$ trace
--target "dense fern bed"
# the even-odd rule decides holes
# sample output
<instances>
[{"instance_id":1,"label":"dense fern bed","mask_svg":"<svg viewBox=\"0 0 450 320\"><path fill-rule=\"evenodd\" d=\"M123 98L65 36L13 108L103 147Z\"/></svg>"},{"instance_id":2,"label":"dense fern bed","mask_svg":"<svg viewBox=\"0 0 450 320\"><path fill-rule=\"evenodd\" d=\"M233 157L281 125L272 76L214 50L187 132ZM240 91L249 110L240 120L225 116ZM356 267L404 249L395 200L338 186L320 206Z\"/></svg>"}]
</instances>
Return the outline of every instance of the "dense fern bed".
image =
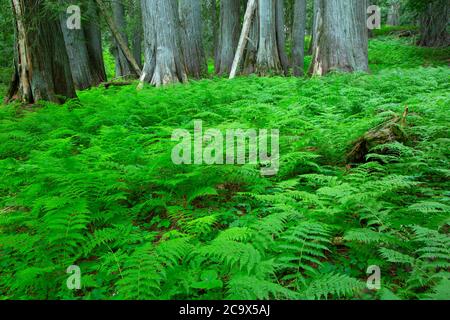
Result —
<instances>
[{"instance_id":1,"label":"dense fern bed","mask_svg":"<svg viewBox=\"0 0 450 320\"><path fill-rule=\"evenodd\" d=\"M138 92L135 86L100 88L79 93L80 100L60 106L45 104L28 107L13 105L0 107L0 297L12 299L334 299L425 299L450 298L449 175L450 72L445 60L450 50L419 49L408 44L410 40L381 37L370 43L372 74L335 75L311 79L242 77L232 81L221 79L204 80L162 89L147 87ZM171 160L171 133L178 128L192 129L196 118L209 128L280 128L281 166L277 177L262 178L256 166L175 166ZM402 113L409 106L404 142L396 141L374 148L361 164L348 163L345 157L353 142L369 130ZM66 268L78 265L81 271L81 290L68 290ZM368 266L379 266L381 273L381 290L368 290Z\"/></svg>"}]
</instances>

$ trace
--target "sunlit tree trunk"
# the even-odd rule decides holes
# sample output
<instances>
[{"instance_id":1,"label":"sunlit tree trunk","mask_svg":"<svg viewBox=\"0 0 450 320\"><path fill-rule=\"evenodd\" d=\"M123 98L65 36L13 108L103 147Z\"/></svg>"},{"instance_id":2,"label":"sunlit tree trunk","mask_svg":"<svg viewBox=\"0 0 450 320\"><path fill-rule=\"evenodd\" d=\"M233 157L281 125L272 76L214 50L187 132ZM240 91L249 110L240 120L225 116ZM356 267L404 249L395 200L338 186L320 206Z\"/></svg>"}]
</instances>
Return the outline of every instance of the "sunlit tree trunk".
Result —
<instances>
[{"instance_id":1,"label":"sunlit tree trunk","mask_svg":"<svg viewBox=\"0 0 450 320\"><path fill-rule=\"evenodd\" d=\"M324 75L332 71L350 72L359 71L368 72L368 31L366 19L367 4L366 0L319 0L319 9L318 18L316 22L315 36L312 61L310 73L314 75Z\"/></svg>"},{"instance_id":2,"label":"sunlit tree trunk","mask_svg":"<svg viewBox=\"0 0 450 320\"><path fill-rule=\"evenodd\" d=\"M11 84L7 100L17 99L29 103L45 100L57 103L63 102L68 98L74 98L76 95L60 22L58 17L49 15L42 1L38 0L12 0L12 8L15 19L16 39L15 69L16 73L15 80Z\"/></svg>"}]
</instances>

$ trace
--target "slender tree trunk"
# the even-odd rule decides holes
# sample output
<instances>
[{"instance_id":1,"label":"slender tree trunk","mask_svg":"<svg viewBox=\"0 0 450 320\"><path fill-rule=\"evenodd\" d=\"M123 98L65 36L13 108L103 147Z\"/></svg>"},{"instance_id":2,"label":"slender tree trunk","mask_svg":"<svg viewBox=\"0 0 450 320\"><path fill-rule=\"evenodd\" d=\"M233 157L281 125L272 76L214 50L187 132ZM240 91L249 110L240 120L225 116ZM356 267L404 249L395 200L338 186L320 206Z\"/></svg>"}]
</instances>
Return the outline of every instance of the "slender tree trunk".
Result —
<instances>
[{"instance_id":1,"label":"slender tree trunk","mask_svg":"<svg viewBox=\"0 0 450 320\"><path fill-rule=\"evenodd\" d=\"M450 41L449 33L447 31L450 6L450 0L436 0L426 5L425 11L422 14L420 21L420 38L417 45L428 47L445 47L449 45Z\"/></svg>"},{"instance_id":2,"label":"slender tree trunk","mask_svg":"<svg viewBox=\"0 0 450 320\"><path fill-rule=\"evenodd\" d=\"M244 64L242 72L244 74L251 74L256 72L256 65L259 43L259 31L260 27L259 10L255 10L253 21L251 25L250 31L248 39L247 50L246 48L245 55Z\"/></svg>"},{"instance_id":3,"label":"slender tree trunk","mask_svg":"<svg viewBox=\"0 0 450 320\"><path fill-rule=\"evenodd\" d=\"M313 49L315 46L316 37L315 36L318 32L317 28L318 26L317 22L320 16L320 8L321 10L320 0L314 0L313 9L313 24L312 29L310 42L308 50L308 55L312 55L313 51Z\"/></svg>"},{"instance_id":4,"label":"slender tree trunk","mask_svg":"<svg viewBox=\"0 0 450 320\"><path fill-rule=\"evenodd\" d=\"M367 3L366 0L320 0L320 6L315 35L312 64L309 72L314 75L324 75L332 71L350 72L359 71L368 72L368 30L366 20Z\"/></svg>"},{"instance_id":5,"label":"slender tree trunk","mask_svg":"<svg viewBox=\"0 0 450 320\"><path fill-rule=\"evenodd\" d=\"M143 36L142 19L140 0L133 0L132 7L133 12L132 13L133 17L132 36L132 52L133 56L137 63L140 68L142 67L142 40Z\"/></svg>"},{"instance_id":6,"label":"slender tree trunk","mask_svg":"<svg viewBox=\"0 0 450 320\"><path fill-rule=\"evenodd\" d=\"M258 9L260 22L259 43L256 65L256 71L259 75L280 74L282 69L281 61L280 59L279 50L284 50L284 48L279 48L277 41L276 16L276 3L272 0L259 0L259 4Z\"/></svg>"},{"instance_id":7,"label":"slender tree trunk","mask_svg":"<svg viewBox=\"0 0 450 320\"><path fill-rule=\"evenodd\" d=\"M303 76L304 72L304 60L305 42L306 16L306 0L295 0L294 7L293 28L292 26L293 34L292 61L293 69L293 76Z\"/></svg>"},{"instance_id":8,"label":"slender tree trunk","mask_svg":"<svg viewBox=\"0 0 450 320\"><path fill-rule=\"evenodd\" d=\"M183 56L179 37L180 31L177 2L176 0L142 0L142 6L144 33L144 44L145 60L144 69L141 78L141 82L149 82L153 85L158 86L187 81L186 67Z\"/></svg>"},{"instance_id":9,"label":"slender tree trunk","mask_svg":"<svg viewBox=\"0 0 450 320\"><path fill-rule=\"evenodd\" d=\"M222 75L223 74L229 74L230 72L239 39L240 27L240 0L220 0L220 23L219 40L218 51L215 64L215 68L216 74Z\"/></svg>"},{"instance_id":10,"label":"slender tree trunk","mask_svg":"<svg viewBox=\"0 0 450 320\"><path fill-rule=\"evenodd\" d=\"M198 79L207 73L207 65L205 53L203 45L202 29L201 5L200 0L179 0L179 12L181 28L181 41L185 63L188 75Z\"/></svg>"},{"instance_id":11,"label":"slender tree trunk","mask_svg":"<svg viewBox=\"0 0 450 320\"><path fill-rule=\"evenodd\" d=\"M116 24L113 18L109 14L108 8L102 0L95 0L111 31L116 43L126 58L130 65L133 69L134 73L139 76L141 75L141 70L138 64L134 58L132 53L128 46L128 41L123 37L119 27Z\"/></svg>"},{"instance_id":12,"label":"slender tree trunk","mask_svg":"<svg viewBox=\"0 0 450 320\"><path fill-rule=\"evenodd\" d=\"M67 26L67 16L65 12L61 14L61 26L64 37L67 52L74 84L77 90L82 90L97 85L106 80L106 74L104 70L103 57L98 55L98 47L101 47L101 37L98 33L101 31L91 22L83 22L80 29L69 29ZM95 12L87 11L93 16L86 16L88 21L95 21ZM79 3L74 0L66 1L67 5Z\"/></svg>"},{"instance_id":13,"label":"slender tree trunk","mask_svg":"<svg viewBox=\"0 0 450 320\"><path fill-rule=\"evenodd\" d=\"M232 79L236 76L237 70L239 66L248 40L251 27L252 19L257 6L257 0L249 0L248 2L243 24L242 30L239 41L235 56L233 62L229 78Z\"/></svg>"},{"instance_id":14,"label":"slender tree trunk","mask_svg":"<svg viewBox=\"0 0 450 320\"><path fill-rule=\"evenodd\" d=\"M394 26L398 26L400 23L400 3L398 2L392 2L390 5L387 20L387 25Z\"/></svg>"},{"instance_id":15,"label":"slender tree trunk","mask_svg":"<svg viewBox=\"0 0 450 320\"><path fill-rule=\"evenodd\" d=\"M276 2L275 12L276 16L276 30L277 42L278 52L281 64L283 71L286 76L289 74L289 61L285 49L286 45L285 22L284 13L285 15L284 8L284 0L275 0Z\"/></svg>"},{"instance_id":16,"label":"slender tree trunk","mask_svg":"<svg viewBox=\"0 0 450 320\"><path fill-rule=\"evenodd\" d=\"M213 45L212 56L214 59L215 62L217 58L218 46L218 31L217 10L217 5L216 0L210 0L211 10L211 28L213 35Z\"/></svg>"},{"instance_id":17,"label":"slender tree trunk","mask_svg":"<svg viewBox=\"0 0 450 320\"><path fill-rule=\"evenodd\" d=\"M46 100L58 103L64 102L68 98L74 98L76 95L60 22L57 17L47 16L46 9L42 1L36 0L12 0L12 8L15 19L16 35L16 70L17 74L10 87L8 100L16 98L24 102L33 103L42 100Z\"/></svg>"},{"instance_id":18,"label":"slender tree trunk","mask_svg":"<svg viewBox=\"0 0 450 320\"><path fill-rule=\"evenodd\" d=\"M112 48L112 52L115 58L115 73L116 77L124 77L135 76L135 73L132 71L133 69L120 46L115 40ZM124 6L121 0L113 0L111 1L113 17L114 22L118 28L122 38L125 42L128 47L129 44L128 37L126 33L126 28L125 11Z\"/></svg>"}]
</instances>

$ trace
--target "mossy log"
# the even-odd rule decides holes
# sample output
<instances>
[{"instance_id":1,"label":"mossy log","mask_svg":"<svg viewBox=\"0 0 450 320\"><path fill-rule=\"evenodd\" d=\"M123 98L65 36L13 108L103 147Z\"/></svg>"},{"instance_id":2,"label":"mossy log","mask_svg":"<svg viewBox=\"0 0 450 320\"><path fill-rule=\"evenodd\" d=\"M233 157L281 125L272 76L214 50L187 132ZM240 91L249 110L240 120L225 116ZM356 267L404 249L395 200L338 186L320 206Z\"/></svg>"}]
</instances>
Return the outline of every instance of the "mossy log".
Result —
<instances>
[{"instance_id":1,"label":"mossy log","mask_svg":"<svg viewBox=\"0 0 450 320\"><path fill-rule=\"evenodd\" d=\"M402 142L407 141L407 135L404 130L407 125L406 119L409 111L408 107L406 107L404 112L401 116L397 115L388 121L370 130L352 144L353 146L351 150L347 155L347 163L362 163L366 162L366 157L370 152L370 150L376 146L397 141Z\"/></svg>"}]
</instances>

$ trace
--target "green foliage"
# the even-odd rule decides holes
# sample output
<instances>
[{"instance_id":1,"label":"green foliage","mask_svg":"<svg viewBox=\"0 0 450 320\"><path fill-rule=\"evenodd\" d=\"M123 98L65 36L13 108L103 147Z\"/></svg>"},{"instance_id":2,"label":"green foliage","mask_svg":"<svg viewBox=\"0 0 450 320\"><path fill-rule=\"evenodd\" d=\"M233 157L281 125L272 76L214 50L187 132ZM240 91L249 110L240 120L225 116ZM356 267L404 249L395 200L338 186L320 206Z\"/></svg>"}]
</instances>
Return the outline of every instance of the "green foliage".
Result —
<instances>
[{"instance_id":1,"label":"green foliage","mask_svg":"<svg viewBox=\"0 0 450 320\"><path fill-rule=\"evenodd\" d=\"M413 47L405 40L385 36L370 41L372 74L338 74L312 79L239 77L235 80L211 79L157 89L149 86L138 92L134 86L90 89L79 93L80 100L69 101L63 107L44 103L31 107L9 105L0 107L0 291L2 298L21 299L421 299L448 299L449 283L449 128L449 71L445 64L446 49L432 50ZM173 143L170 138L174 128L193 129L193 119L202 119L205 128L280 128L281 172L273 178L261 178L258 166L248 165L239 166L173 165L170 159ZM373 147L362 164L346 163L346 155L355 140L371 129L403 113L407 104L410 110L404 130L407 140ZM369 291L365 285L368 265L379 265L382 273L382 291ZM80 265L82 289L71 292L66 286L69 265Z\"/></svg>"}]
</instances>

